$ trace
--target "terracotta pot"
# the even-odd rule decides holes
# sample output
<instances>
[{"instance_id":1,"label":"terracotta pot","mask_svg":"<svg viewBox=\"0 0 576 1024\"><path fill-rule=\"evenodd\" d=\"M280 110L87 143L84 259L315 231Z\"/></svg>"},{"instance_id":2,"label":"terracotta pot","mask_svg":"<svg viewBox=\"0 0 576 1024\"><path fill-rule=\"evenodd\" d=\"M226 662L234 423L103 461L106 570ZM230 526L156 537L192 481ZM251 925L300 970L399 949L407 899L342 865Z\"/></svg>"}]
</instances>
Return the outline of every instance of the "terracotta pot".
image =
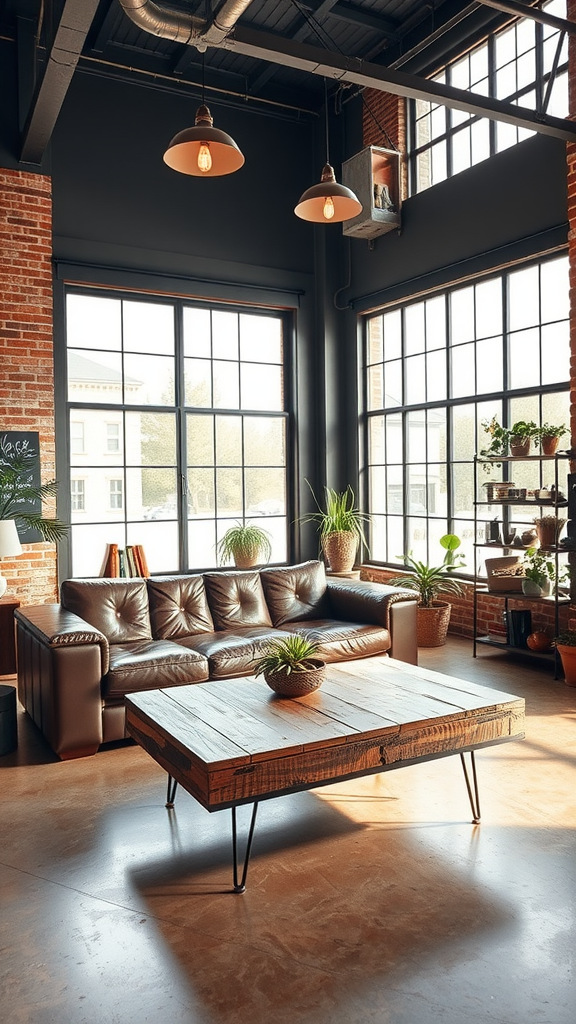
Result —
<instances>
[{"instance_id":1,"label":"terracotta pot","mask_svg":"<svg viewBox=\"0 0 576 1024\"><path fill-rule=\"evenodd\" d=\"M554 455L558 449L559 445L560 437L548 437L541 437L541 443L542 453L546 455Z\"/></svg>"},{"instance_id":2,"label":"terracotta pot","mask_svg":"<svg viewBox=\"0 0 576 1024\"><path fill-rule=\"evenodd\" d=\"M451 606L448 602L434 601L430 607L417 606L417 646L422 647L433 647L442 646L446 641L447 634L451 611Z\"/></svg>"},{"instance_id":3,"label":"terracotta pot","mask_svg":"<svg viewBox=\"0 0 576 1024\"><path fill-rule=\"evenodd\" d=\"M550 517L553 521L543 522L536 522L536 530L541 549L549 550L554 549L558 544L560 534L566 522L565 518L556 518L555 520Z\"/></svg>"},{"instance_id":4,"label":"terracotta pot","mask_svg":"<svg viewBox=\"0 0 576 1024\"><path fill-rule=\"evenodd\" d=\"M324 677L326 665L322 660L312 658L307 660L313 667L302 671L286 673L283 669L272 673L264 673L264 679L270 688L279 695L287 697L301 697L316 690L321 684Z\"/></svg>"},{"instance_id":5,"label":"terracotta pot","mask_svg":"<svg viewBox=\"0 0 576 1024\"><path fill-rule=\"evenodd\" d=\"M511 457L525 457L530 454L531 442L531 437L523 438L518 435L511 435L509 443Z\"/></svg>"},{"instance_id":6,"label":"terracotta pot","mask_svg":"<svg viewBox=\"0 0 576 1024\"><path fill-rule=\"evenodd\" d=\"M358 536L354 533L350 531L338 531L324 537L322 541L322 549L333 573L348 572L352 570L354 563L358 546Z\"/></svg>"},{"instance_id":7,"label":"terracotta pot","mask_svg":"<svg viewBox=\"0 0 576 1024\"><path fill-rule=\"evenodd\" d=\"M566 685L576 687L576 647L560 644L556 644L556 648L560 656L564 673Z\"/></svg>"}]
</instances>

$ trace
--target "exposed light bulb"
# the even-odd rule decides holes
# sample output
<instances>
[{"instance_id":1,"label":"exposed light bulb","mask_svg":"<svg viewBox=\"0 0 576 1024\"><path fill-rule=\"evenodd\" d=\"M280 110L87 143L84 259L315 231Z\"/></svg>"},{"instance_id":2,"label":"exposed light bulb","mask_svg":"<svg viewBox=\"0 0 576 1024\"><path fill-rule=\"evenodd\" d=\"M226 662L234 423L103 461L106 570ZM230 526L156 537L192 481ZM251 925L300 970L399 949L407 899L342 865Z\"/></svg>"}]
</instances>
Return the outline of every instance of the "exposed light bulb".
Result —
<instances>
[{"instance_id":1,"label":"exposed light bulb","mask_svg":"<svg viewBox=\"0 0 576 1024\"><path fill-rule=\"evenodd\" d=\"M323 210L323 215L325 219L330 220L334 215L335 211L334 204L332 199L329 195L325 200Z\"/></svg>"},{"instance_id":2,"label":"exposed light bulb","mask_svg":"<svg viewBox=\"0 0 576 1024\"><path fill-rule=\"evenodd\" d=\"M198 168L203 172L209 172L212 166L212 158L208 144L202 143L200 146L198 153Z\"/></svg>"}]
</instances>

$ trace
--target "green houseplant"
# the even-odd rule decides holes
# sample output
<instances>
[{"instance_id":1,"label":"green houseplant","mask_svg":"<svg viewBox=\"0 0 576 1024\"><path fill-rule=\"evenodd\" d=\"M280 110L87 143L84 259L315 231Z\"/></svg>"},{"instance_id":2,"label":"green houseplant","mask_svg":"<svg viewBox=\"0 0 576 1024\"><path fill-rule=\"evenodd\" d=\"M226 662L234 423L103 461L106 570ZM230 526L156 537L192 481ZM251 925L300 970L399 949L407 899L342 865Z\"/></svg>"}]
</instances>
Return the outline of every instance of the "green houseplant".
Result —
<instances>
[{"instance_id":1,"label":"green houseplant","mask_svg":"<svg viewBox=\"0 0 576 1024\"><path fill-rule=\"evenodd\" d=\"M491 420L481 420L481 426L489 436L490 440L488 446L480 450L480 454L484 459L494 460L501 456L506 456L509 450L511 456L525 456L529 454L532 439L537 437L539 429L534 421L517 421L509 428L503 427L494 415ZM484 464L483 469L490 470L489 464Z\"/></svg>"},{"instance_id":2,"label":"green houseplant","mask_svg":"<svg viewBox=\"0 0 576 1024\"><path fill-rule=\"evenodd\" d=\"M227 530L217 545L217 552L221 564L232 561L239 568L249 568L262 562L268 562L272 552L271 542L269 533L257 525L238 522Z\"/></svg>"},{"instance_id":3,"label":"green houseplant","mask_svg":"<svg viewBox=\"0 0 576 1024\"><path fill-rule=\"evenodd\" d=\"M453 572L465 564L463 554L455 554L461 543L460 539L454 534L447 534L440 538L440 544L445 549L444 559L439 566L431 566L408 555L404 556L403 561L412 572L393 578L387 582L393 586L397 586L414 591L418 594L418 609L417 638L418 646L427 647L440 646L445 643L450 618L451 604L438 600L440 594L463 596L463 588L459 581L452 577Z\"/></svg>"},{"instance_id":4,"label":"green houseplant","mask_svg":"<svg viewBox=\"0 0 576 1024\"><path fill-rule=\"evenodd\" d=\"M321 684L325 669L325 663L316 656L319 648L317 643L297 634L272 640L267 645L263 654L256 662L254 673L256 677L263 675L265 680L272 690L280 695L295 697L302 696L317 689Z\"/></svg>"},{"instance_id":5,"label":"green houseplant","mask_svg":"<svg viewBox=\"0 0 576 1024\"><path fill-rule=\"evenodd\" d=\"M568 427L563 424L558 426L544 423L541 427L537 428L535 436L540 442L543 454L548 455L553 455L558 450L560 438L568 432Z\"/></svg>"},{"instance_id":6,"label":"green houseplant","mask_svg":"<svg viewBox=\"0 0 576 1024\"><path fill-rule=\"evenodd\" d=\"M352 570L358 548L361 542L368 549L363 525L371 520L369 515L360 511L356 506L354 492L349 484L345 491L340 492L325 486L325 509L322 509L310 486L318 511L303 517L301 522L314 522L318 525L322 550L333 573L346 573Z\"/></svg>"},{"instance_id":7,"label":"green houseplant","mask_svg":"<svg viewBox=\"0 0 576 1024\"><path fill-rule=\"evenodd\" d=\"M55 542L65 537L68 528L67 524L56 518L45 517L41 511L27 511L22 509L22 504L40 502L44 499L56 495L58 486L55 480L35 486L32 482L32 473L38 462L38 452L25 440L12 442L4 434L0 439L0 520L12 520L21 528L31 528L37 530L44 541Z\"/></svg>"}]
</instances>

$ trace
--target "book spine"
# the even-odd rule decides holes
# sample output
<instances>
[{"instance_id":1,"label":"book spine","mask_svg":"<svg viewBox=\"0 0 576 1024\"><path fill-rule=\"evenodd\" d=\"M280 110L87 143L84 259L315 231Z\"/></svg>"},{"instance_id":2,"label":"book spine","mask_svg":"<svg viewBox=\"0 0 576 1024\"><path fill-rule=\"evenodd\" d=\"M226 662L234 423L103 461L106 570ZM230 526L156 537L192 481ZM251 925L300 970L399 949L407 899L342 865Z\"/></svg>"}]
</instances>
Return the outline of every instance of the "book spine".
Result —
<instances>
[{"instance_id":1,"label":"book spine","mask_svg":"<svg viewBox=\"0 0 576 1024\"><path fill-rule=\"evenodd\" d=\"M114 578L120 576L119 549L117 544L112 543L110 546L110 562L109 573L110 577Z\"/></svg>"},{"instance_id":2,"label":"book spine","mask_svg":"<svg viewBox=\"0 0 576 1024\"><path fill-rule=\"evenodd\" d=\"M149 577L150 573L145 553L142 545L138 544L140 545L136 545L141 571L141 575L144 577Z\"/></svg>"}]
</instances>

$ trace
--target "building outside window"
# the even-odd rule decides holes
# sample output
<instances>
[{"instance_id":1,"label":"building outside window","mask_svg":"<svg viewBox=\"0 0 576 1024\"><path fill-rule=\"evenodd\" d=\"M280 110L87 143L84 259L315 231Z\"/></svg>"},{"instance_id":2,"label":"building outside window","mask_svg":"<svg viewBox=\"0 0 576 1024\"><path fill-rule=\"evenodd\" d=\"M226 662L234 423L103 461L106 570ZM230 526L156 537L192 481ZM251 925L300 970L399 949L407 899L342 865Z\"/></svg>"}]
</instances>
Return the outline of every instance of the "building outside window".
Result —
<instances>
[{"instance_id":1,"label":"building outside window","mask_svg":"<svg viewBox=\"0 0 576 1024\"><path fill-rule=\"evenodd\" d=\"M81 421L75 420L70 422L70 449L73 454L83 454L85 449L85 444L84 423Z\"/></svg>"},{"instance_id":2,"label":"building outside window","mask_svg":"<svg viewBox=\"0 0 576 1024\"><path fill-rule=\"evenodd\" d=\"M109 481L109 506L111 510L122 510L124 506L123 496L124 492L122 479L113 479Z\"/></svg>"},{"instance_id":3,"label":"building outside window","mask_svg":"<svg viewBox=\"0 0 576 1024\"><path fill-rule=\"evenodd\" d=\"M71 500L71 507L72 511L85 511L85 481L82 479L76 479L72 478L70 482Z\"/></svg>"},{"instance_id":4,"label":"building outside window","mask_svg":"<svg viewBox=\"0 0 576 1024\"><path fill-rule=\"evenodd\" d=\"M469 572L473 572L474 517L474 455L490 442L482 424L494 415L506 427L519 420L569 425L569 358L568 257L560 256L501 272L365 318L366 443L368 478L368 509L372 516L371 561L398 565L405 552L436 565L442 558L439 538L449 530L461 538ZM514 483L519 487L540 487L554 482L552 464L535 462L514 466ZM519 522L524 514L530 524L534 511L518 510ZM479 469L477 487L487 478Z\"/></svg>"},{"instance_id":5,"label":"building outside window","mask_svg":"<svg viewBox=\"0 0 576 1024\"><path fill-rule=\"evenodd\" d=\"M70 477L75 478L81 469L85 482L85 508L80 518L71 510L72 576L99 575L107 544L143 544L151 572L191 571L217 566L216 546L228 527L240 521L256 522L270 533L273 563L287 561L287 397L285 393L284 314L277 311L213 305L69 288L66 298L66 323L69 430L82 418L85 440L81 451L71 443Z\"/></svg>"},{"instance_id":6,"label":"building outside window","mask_svg":"<svg viewBox=\"0 0 576 1024\"><path fill-rule=\"evenodd\" d=\"M117 423L106 423L106 452L116 453L120 451L120 423L116 422Z\"/></svg>"},{"instance_id":7,"label":"building outside window","mask_svg":"<svg viewBox=\"0 0 576 1024\"><path fill-rule=\"evenodd\" d=\"M521 18L510 26L496 33L433 76L432 80L461 89L507 101L525 108L563 117L568 114L568 47L566 35L551 27L538 24L529 18ZM527 129L499 121L493 121L423 100L410 101L410 188L412 193L422 191L520 142L534 133ZM551 0L542 5L542 11L566 19L566 0ZM551 75L556 56L558 60L557 74Z\"/></svg>"}]
</instances>

